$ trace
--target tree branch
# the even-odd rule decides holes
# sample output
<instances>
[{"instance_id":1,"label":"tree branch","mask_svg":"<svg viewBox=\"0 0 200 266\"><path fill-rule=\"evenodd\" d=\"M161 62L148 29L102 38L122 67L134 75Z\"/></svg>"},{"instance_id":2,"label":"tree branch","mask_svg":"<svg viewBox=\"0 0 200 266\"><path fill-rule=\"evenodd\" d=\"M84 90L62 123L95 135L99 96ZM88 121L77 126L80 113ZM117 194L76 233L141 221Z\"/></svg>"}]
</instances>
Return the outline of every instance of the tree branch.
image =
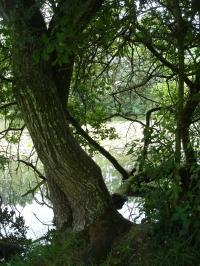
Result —
<instances>
[{"instance_id":1,"label":"tree branch","mask_svg":"<svg viewBox=\"0 0 200 266\"><path fill-rule=\"evenodd\" d=\"M31 167L34 171L35 172L38 174L39 178L43 179L45 181L48 179L36 168L37 167L32 164L32 163L19 159L18 162L21 162L29 167Z\"/></svg>"},{"instance_id":2,"label":"tree branch","mask_svg":"<svg viewBox=\"0 0 200 266\"><path fill-rule=\"evenodd\" d=\"M74 116L73 118L69 112L66 112L66 115L68 120L75 128L80 135L87 140L89 144L90 144L104 156L109 160L118 172L122 175L123 179L124 180L128 179L130 175L129 174L118 162L110 153L101 146L85 132L78 123L75 119Z\"/></svg>"},{"instance_id":3,"label":"tree branch","mask_svg":"<svg viewBox=\"0 0 200 266\"><path fill-rule=\"evenodd\" d=\"M195 152L193 148L193 146L190 139L190 134L189 129L192 122L192 118L195 111L200 102L200 88L199 86L199 91L195 93L194 94L191 90L189 96L189 97L187 100L183 109L182 121L181 126L181 134L182 142L187 164L195 163L196 165L197 160Z\"/></svg>"},{"instance_id":4,"label":"tree branch","mask_svg":"<svg viewBox=\"0 0 200 266\"><path fill-rule=\"evenodd\" d=\"M102 5L105 0L71 0L65 1L67 0L62 0L57 6L53 17L50 23L51 27L52 28L56 20L56 22L64 15L66 18L66 27L70 28L69 34L73 32L73 36L67 36L70 37L76 37L74 33L79 33L83 31L87 26L90 21L95 15Z\"/></svg>"},{"instance_id":5,"label":"tree branch","mask_svg":"<svg viewBox=\"0 0 200 266\"><path fill-rule=\"evenodd\" d=\"M110 116L105 118L105 120L108 120L114 117L120 117L126 120L130 121L134 123L134 122L138 123L142 126L145 127L146 125L141 121L134 118L129 117L124 114L118 113L117 113L110 115Z\"/></svg>"},{"instance_id":6,"label":"tree branch","mask_svg":"<svg viewBox=\"0 0 200 266\"><path fill-rule=\"evenodd\" d=\"M11 83L13 82L13 80L9 78L3 77L5 76L0 75L0 79L3 81L5 81Z\"/></svg>"},{"instance_id":7,"label":"tree branch","mask_svg":"<svg viewBox=\"0 0 200 266\"><path fill-rule=\"evenodd\" d=\"M165 107L161 106L160 107L156 107L151 109L147 111L146 116L146 124L144 130L144 140L143 149L141 154L139 158L140 163L139 167L139 171L142 171L143 169L144 162L146 161L147 156L148 152L148 148L150 144L151 138L152 128L151 130L150 124L151 116L153 112L155 112L159 111L163 109L168 109L172 107L173 106L169 106Z\"/></svg>"},{"instance_id":8,"label":"tree branch","mask_svg":"<svg viewBox=\"0 0 200 266\"><path fill-rule=\"evenodd\" d=\"M0 134L1 135L5 133L7 134L9 131L23 131L25 127L25 125L20 128L15 128L9 127L6 129L1 131Z\"/></svg>"},{"instance_id":9,"label":"tree branch","mask_svg":"<svg viewBox=\"0 0 200 266\"><path fill-rule=\"evenodd\" d=\"M148 49L162 64L166 66L170 69L175 73L181 76L184 81L190 89L192 89L194 84L193 83L180 69L173 64L169 62L166 58L164 58L162 54L157 51L152 42L151 37L148 33L141 25L137 24L137 26L138 30L145 34L145 38L140 37L137 33L136 35L136 39L145 45Z\"/></svg>"},{"instance_id":10,"label":"tree branch","mask_svg":"<svg viewBox=\"0 0 200 266\"><path fill-rule=\"evenodd\" d=\"M24 194L20 197L24 197L28 195L29 194L30 194L34 195L35 191L47 181L45 180L40 181L34 188L33 188L29 190Z\"/></svg>"},{"instance_id":11,"label":"tree branch","mask_svg":"<svg viewBox=\"0 0 200 266\"><path fill-rule=\"evenodd\" d=\"M12 103L7 103L3 105L0 106L0 110L3 109L4 109L11 106L16 105L17 105L17 102L10 102Z\"/></svg>"}]
</instances>

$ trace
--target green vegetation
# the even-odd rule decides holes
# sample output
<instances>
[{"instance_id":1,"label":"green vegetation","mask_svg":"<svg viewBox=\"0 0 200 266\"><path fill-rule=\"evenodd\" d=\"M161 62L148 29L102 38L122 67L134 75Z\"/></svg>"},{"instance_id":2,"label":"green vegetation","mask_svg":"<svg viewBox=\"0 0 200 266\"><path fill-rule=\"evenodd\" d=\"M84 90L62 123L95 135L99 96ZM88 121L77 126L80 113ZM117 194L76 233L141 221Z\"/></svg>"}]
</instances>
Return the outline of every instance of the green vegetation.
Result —
<instances>
[{"instance_id":1,"label":"green vegetation","mask_svg":"<svg viewBox=\"0 0 200 266\"><path fill-rule=\"evenodd\" d=\"M25 254L21 257L17 257L7 263L1 265L26 266L24 265L31 266L50 266L75 265L75 260L78 264L78 254L84 247L85 242L80 234L75 234L69 231L63 233L51 231L43 242L43 244L36 243L31 245L27 250Z\"/></svg>"},{"instance_id":2,"label":"green vegetation","mask_svg":"<svg viewBox=\"0 0 200 266\"><path fill-rule=\"evenodd\" d=\"M2 119L0 137L0 194L5 204L26 204L38 191L53 207L56 232L44 237L44 242L33 243L16 259L4 263L8 265L123 265L166 265L198 265L200 245L200 84L200 5L198 0L140 0L136 1L124 0L48 0L28 0L10 1L0 0L0 115ZM124 219L116 210L130 197L139 197L140 207L140 214L146 214L141 224L134 224ZM120 178L114 180L109 192L106 186L106 174L93 160L93 156L103 156ZM121 141L117 132L118 121L128 124L131 135L127 130L126 141L121 143L117 156L106 148L106 141L112 143ZM12 220L14 213L0 211L1 219L5 213L7 218ZM31 171L25 174L24 167ZM8 259L2 252L1 258Z\"/></svg>"},{"instance_id":3,"label":"green vegetation","mask_svg":"<svg viewBox=\"0 0 200 266\"><path fill-rule=\"evenodd\" d=\"M151 238L155 236L149 233L149 228L144 225L140 229L134 228L126 235L117 240L113 246L112 250L104 261L102 261L99 265L103 266L114 265L118 266L123 265L151 266L153 265L157 266L161 265L166 266L174 266L178 265L187 266L198 265L200 257L199 252L199 246L195 245L191 245L191 239L187 239L175 236L167 241L159 243ZM64 233L51 231L44 239L42 244L36 243L29 246L26 252L23 256L14 258L8 262L2 263L2 266L62 266L85 265L80 259L86 244L86 237L82 234L76 234L69 231Z\"/></svg>"}]
</instances>

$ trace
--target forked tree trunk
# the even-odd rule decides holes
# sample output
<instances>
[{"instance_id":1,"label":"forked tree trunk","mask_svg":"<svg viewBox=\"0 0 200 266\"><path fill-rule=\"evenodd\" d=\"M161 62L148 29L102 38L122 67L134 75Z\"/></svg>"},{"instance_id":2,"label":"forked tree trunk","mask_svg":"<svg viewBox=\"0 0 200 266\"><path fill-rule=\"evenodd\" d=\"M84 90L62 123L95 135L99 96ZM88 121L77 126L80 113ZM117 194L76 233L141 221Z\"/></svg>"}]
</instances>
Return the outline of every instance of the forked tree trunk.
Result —
<instances>
[{"instance_id":1,"label":"forked tree trunk","mask_svg":"<svg viewBox=\"0 0 200 266\"><path fill-rule=\"evenodd\" d=\"M45 62L36 65L33 61L31 47L26 50L20 51L15 51L15 60L14 58L16 83L14 90L16 98L33 141L39 156L47 171L53 179L58 187L65 193L71 207L73 215L73 227L77 230L83 229L88 225L94 222L96 218L103 214L106 210L112 206L107 189L103 181L100 168L96 164L81 148L72 135L67 122L66 117L53 80L51 72L48 66Z\"/></svg>"},{"instance_id":2,"label":"forked tree trunk","mask_svg":"<svg viewBox=\"0 0 200 266\"><path fill-rule=\"evenodd\" d=\"M20 1L16 9L15 0L9 1L2 1L4 6L4 12L9 19L13 49L12 51L13 61L13 71L15 82L13 89L16 99L40 159L44 166L51 195L54 208L56 221L59 227L70 226L76 231L83 230L88 230L91 244L88 254L97 258L100 257L104 249L107 250L115 237L126 230L130 227L130 222L126 221L116 210L113 205L110 196L103 180L101 170L98 166L86 153L80 146L73 136L69 127L63 103L59 93L59 86L55 79L54 72L55 70L50 63L44 60L42 56L38 64L33 60L35 52L43 51L42 35L46 32L46 27L40 12L37 8L31 9L34 0ZM91 9L91 5L99 4L101 1L88 0L88 8ZM32 12L27 13L27 9ZM82 5L85 1L81 1Z\"/></svg>"}]
</instances>

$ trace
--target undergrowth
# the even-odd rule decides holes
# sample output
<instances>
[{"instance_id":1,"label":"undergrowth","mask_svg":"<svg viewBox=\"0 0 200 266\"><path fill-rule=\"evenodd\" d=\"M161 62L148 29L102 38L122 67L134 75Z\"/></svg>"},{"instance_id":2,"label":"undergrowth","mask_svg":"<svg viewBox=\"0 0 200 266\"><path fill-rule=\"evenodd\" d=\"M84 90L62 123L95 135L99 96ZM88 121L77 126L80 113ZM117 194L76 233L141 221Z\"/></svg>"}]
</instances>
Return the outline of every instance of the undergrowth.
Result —
<instances>
[{"instance_id":1,"label":"undergrowth","mask_svg":"<svg viewBox=\"0 0 200 266\"><path fill-rule=\"evenodd\" d=\"M2 263L2 266L60 266L77 265L81 265L77 262L79 252L84 248L85 244L85 239L82 234L74 233L70 231L64 233L53 231L55 232L51 232L47 239L46 243L33 243L29 248L23 255L14 257L13 259L8 262Z\"/></svg>"},{"instance_id":2,"label":"undergrowth","mask_svg":"<svg viewBox=\"0 0 200 266\"><path fill-rule=\"evenodd\" d=\"M113 265L118 266L176 266L200 266L200 249L199 245L193 245L185 239L178 238L170 240L168 243L159 244L153 240L149 239L147 243L146 241L138 242L136 241L131 235L125 241L121 242L119 246L110 252L105 262L100 266L109 266Z\"/></svg>"},{"instance_id":3,"label":"undergrowth","mask_svg":"<svg viewBox=\"0 0 200 266\"><path fill-rule=\"evenodd\" d=\"M151 228L147 225L135 225L130 232L114 244L111 251L104 262L100 266L147 266L196 266L200 265L199 245L191 242L190 239L186 239L179 237L170 238L166 243L159 243L152 234ZM86 245L85 237L81 234L69 232L63 233L54 232L51 236L47 243L33 244L27 252L21 256L16 257L9 261L2 263L2 266L79 266L83 265L79 259L79 255Z\"/></svg>"},{"instance_id":4,"label":"undergrowth","mask_svg":"<svg viewBox=\"0 0 200 266\"><path fill-rule=\"evenodd\" d=\"M167 184L165 181L154 188L153 192L148 194L142 207L146 214L143 224L133 225L129 233L116 240L112 246L109 254L101 266L188 266L200 266L200 222L199 215L200 213L199 182L198 185L183 195L178 182L172 182L170 178ZM84 234L67 231L66 233L54 231L48 235L45 242L34 243L25 251L23 255L16 257L10 261L2 263L2 266L90 266L82 264L81 257L83 251L87 246L88 240Z\"/></svg>"}]
</instances>

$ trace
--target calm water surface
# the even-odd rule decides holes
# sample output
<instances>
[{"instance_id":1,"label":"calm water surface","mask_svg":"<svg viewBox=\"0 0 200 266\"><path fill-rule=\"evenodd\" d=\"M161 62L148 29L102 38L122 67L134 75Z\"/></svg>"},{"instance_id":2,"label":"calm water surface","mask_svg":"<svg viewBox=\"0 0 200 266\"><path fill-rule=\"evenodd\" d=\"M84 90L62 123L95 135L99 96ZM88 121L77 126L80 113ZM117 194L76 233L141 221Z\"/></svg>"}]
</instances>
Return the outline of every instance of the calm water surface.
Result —
<instances>
[{"instance_id":1,"label":"calm water surface","mask_svg":"<svg viewBox=\"0 0 200 266\"><path fill-rule=\"evenodd\" d=\"M141 126L135 123L125 122L111 122L108 126L116 128L116 132L119 136L119 139L113 140L105 140L101 142L101 145L117 158L120 163L127 169L130 169L134 166L129 164L132 160L127 154L130 142L136 141L142 137L142 130ZM26 224L29 228L27 236L34 239L39 238L49 230L52 226L53 213L52 209L43 204L40 194L39 192L36 196L37 201L34 200L30 203L26 203L25 207L21 207L19 204L16 206L18 211L24 216ZM20 158L26 159L31 153L31 159L34 163L36 156L36 154L33 148L33 145L27 132L24 132L19 146L15 145L10 145L9 141L1 140L0 145L0 154L6 153L10 156L17 159L19 149ZM103 156L96 154L93 159L98 163L102 170L103 177L110 192L114 192L119 185L121 179L119 174L108 161ZM7 172L7 178L12 177L12 180L15 180L16 176L23 179L20 188L20 184L14 185L18 187L18 194L23 195L28 189L23 184L29 180L30 176L34 176L34 173L29 170L26 166L20 166L19 170L15 164L15 167L11 167ZM131 220L135 220L136 222L140 222L144 215L139 215L139 209L138 205L140 205L139 200L135 198L130 198L127 204L125 204L120 212L125 217ZM0 185L2 184L1 188L5 182L3 184L2 178L0 178ZM33 187L32 183L28 182L28 187ZM5 168L4 173L5 175Z\"/></svg>"}]
</instances>

